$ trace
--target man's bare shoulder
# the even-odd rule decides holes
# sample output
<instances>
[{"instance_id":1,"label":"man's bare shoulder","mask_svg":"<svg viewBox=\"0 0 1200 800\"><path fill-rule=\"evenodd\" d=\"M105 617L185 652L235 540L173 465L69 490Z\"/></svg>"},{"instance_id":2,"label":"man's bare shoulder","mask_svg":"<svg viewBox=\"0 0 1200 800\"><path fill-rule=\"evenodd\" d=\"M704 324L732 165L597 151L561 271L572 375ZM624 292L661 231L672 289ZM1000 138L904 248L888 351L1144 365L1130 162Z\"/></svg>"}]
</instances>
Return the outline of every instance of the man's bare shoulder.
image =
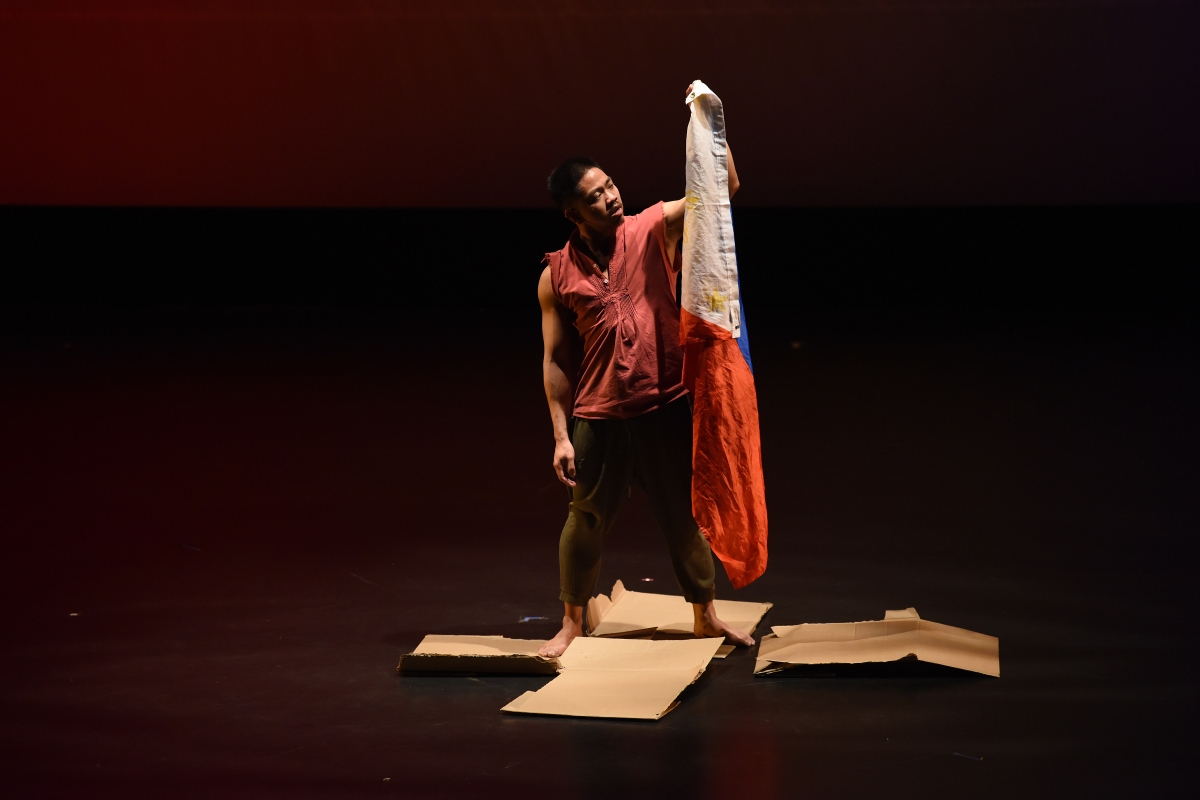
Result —
<instances>
[{"instance_id":1,"label":"man's bare shoulder","mask_svg":"<svg viewBox=\"0 0 1200 800\"><path fill-rule=\"evenodd\" d=\"M543 307L558 305L557 298L553 290L553 280L550 267L546 266L543 270L539 279L538 290L538 298Z\"/></svg>"}]
</instances>

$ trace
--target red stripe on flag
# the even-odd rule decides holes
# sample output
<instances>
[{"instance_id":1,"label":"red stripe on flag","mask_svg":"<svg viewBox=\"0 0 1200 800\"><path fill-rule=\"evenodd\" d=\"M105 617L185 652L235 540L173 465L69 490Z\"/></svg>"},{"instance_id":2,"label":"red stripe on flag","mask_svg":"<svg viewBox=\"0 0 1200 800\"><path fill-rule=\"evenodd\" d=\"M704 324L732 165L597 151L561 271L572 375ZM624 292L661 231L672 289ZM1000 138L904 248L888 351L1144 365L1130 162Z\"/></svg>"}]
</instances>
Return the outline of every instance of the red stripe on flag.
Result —
<instances>
[{"instance_id":1,"label":"red stripe on flag","mask_svg":"<svg viewBox=\"0 0 1200 800\"><path fill-rule=\"evenodd\" d=\"M681 310L681 337L684 347L683 381L693 397L693 450L692 507L697 522L705 532L714 553L721 560L734 587L739 589L761 576L767 566L767 521L756 391L752 373L730 332Z\"/></svg>"}]
</instances>

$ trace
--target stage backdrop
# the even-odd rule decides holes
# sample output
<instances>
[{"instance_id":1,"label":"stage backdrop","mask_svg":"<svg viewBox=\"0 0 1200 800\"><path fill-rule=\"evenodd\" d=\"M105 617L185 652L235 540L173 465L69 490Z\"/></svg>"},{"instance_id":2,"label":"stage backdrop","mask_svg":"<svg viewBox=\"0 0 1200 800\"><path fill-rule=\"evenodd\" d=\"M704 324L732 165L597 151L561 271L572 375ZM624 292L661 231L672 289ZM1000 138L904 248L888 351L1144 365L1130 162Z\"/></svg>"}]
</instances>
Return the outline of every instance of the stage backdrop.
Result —
<instances>
[{"instance_id":1,"label":"stage backdrop","mask_svg":"<svg viewBox=\"0 0 1200 800\"><path fill-rule=\"evenodd\" d=\"M738 203L760 205L1151 202L1200 200L1200 25L1195 1L1114 0L481 0L3 0L0 4L0 204L359 206L544 206L543 178L558 158L590 153L611 169L634 207L683 189L684 93L689 80L702 77L726 99L730 137L746 187Z\"/></svg>"}]
</instances>

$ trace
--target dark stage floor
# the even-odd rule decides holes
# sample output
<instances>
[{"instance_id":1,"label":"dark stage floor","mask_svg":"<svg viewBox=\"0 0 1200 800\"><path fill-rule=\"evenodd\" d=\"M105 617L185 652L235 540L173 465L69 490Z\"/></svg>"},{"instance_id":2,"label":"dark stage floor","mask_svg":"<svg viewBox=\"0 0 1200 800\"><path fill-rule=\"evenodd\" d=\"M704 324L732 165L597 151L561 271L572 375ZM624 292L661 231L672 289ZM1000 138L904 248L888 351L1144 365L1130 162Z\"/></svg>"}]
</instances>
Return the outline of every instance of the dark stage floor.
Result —
<instances>
[{"instance_id":1,"label":"dark stage floor","mask_svg":"<svg viewBox=\"0 0 1200 800\"><path fill-rule=\"evenodd\" d=\"M1167 797L1189 795L1195 773L1196 360L1187 337L1152 321L1102 338L1062 331L1023 337L841 335L797 341L764 335L755 342L772 531L769 573L739 596L776 603L765 624L875 619L886 609L913 605L928 618L1000 637L1003 678L754 679L746 650L714 664L677 709L657 724L506 716L498 708L546 679L396 677L396 660L428 632L549 636L552 622L517 623L522 616L556 616L556 541L565 501L548 468L551 442L541 395L536 323L505 337L425 338L345 312L145 312L134 316L46 310L10 316L3 352L3 638L0 793L8 797L606 797ZM607 554L603 577L674 591L668 561L643 505L635 495Z\"/></svg>"}]
</instances>

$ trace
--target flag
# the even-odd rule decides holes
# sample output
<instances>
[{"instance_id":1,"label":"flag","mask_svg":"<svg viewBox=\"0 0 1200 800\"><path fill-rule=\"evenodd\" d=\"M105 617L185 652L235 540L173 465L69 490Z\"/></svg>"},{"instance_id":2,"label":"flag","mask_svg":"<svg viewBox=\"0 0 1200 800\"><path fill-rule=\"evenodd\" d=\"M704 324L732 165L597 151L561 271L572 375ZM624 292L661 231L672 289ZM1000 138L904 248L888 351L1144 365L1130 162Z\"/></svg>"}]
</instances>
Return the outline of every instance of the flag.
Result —
<instances>
[{"instance_id":1,"label":"flag","mask_svg":"<svg viewBox=\"0 0 1200 800\"><path fill-rule=\"evenodd\" d=\"M694 516L736 589L748 584L764 573L767 562L767 521L756 393L738 278L728 186L727 148L721 100L699 80L686 100L692 110L687 135L687 168L681 296L681 341L684 351L683 380L693 399L692 507Z\"/></svg>"}]
</instances>

